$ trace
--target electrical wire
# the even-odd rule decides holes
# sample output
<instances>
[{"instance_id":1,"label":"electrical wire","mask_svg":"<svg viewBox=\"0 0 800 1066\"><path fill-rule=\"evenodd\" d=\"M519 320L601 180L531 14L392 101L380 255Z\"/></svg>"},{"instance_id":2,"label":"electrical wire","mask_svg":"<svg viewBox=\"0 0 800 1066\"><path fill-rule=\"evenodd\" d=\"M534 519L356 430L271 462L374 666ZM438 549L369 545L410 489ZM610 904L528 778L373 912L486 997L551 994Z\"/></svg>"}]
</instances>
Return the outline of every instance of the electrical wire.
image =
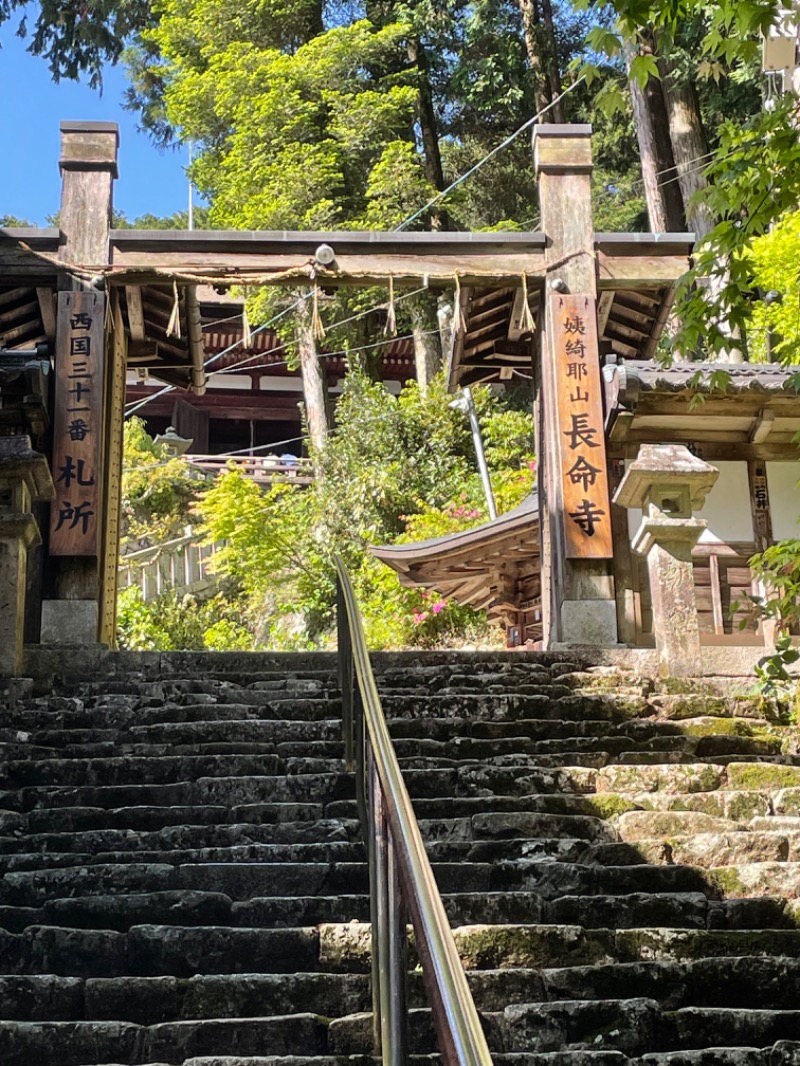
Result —
<instances>
[{"instance_id":1,"label":"electrical wire","mask_svg":"<svg viewBox=\"0 0 800 1066\"><path fill-rule=\"evenodd\" d=\"M408 334L384 339L380 341L354 348L342 349L338 351L319 353L319 358L324 359L350 355L384 346L396 341L412 339L415 335L413 332ZM247 368L248 370L269 369L287 364L286 359L264 364L259 364ZM438 329L419 332L415 336L429 336L438 334ZM237 365L217 371L219 375L235 370Z\"/></svg>"},{"instance_id":2,"label":"electrical wire","mask_svg":"<svg viewBox=\"0 0 800 1066\"><path fill-rule=\"evenodd\" d=\"M398 225L395 231L400 232L465 181L524 132L531 127L585 80L586 75L582 75L552 101L510 135L446 188L440 192L421 208ZM167 385L156 393L126 406L125 416L128 417L140 410L153 400L174 390L177 386ZM285 309L268 322L252 331L251 336L264 331L311 296L311 291L301 297L290 307ZM234 343L204 362L204 369L240 345L243 338L239 338ZM335 324L331 328L354 321L385 305L382 304ZM269 353L255 353L239 363L225 369L229 372L238 367L243 366L252 359ZM419 289L398 298L403 299L423 290ZM338 353L326 353L330 355L347 354L347 351ZM282 363L268 364L276 367ZM231 319L221 319L220 323ZM371 346L377 347L386 342ZM363 348L350 351L367 350Z\"/></svg>"},{"instance_id":3,"label":"electrical wire","mask_svg":"<svg viewBox=\"0 0 800 1066\"><path fill-rule=\"evenodd\" d=\"M587 75L583 74L557 97L521 126L445 189L438 193L421 208L398 225L395 232L403 230L437 203L470 177L498 153L509 145L520 135L536 123L548 112L585 80Z\"/></svg>"},{"instance_id":4,"label":"electrical wire","mask_svg":"<svg viewBox=\"0 0 800 1066\"><path fill-rule=\"evenodd\" d=\"M138 401L134 401L126 405L125 417L129 417L155 399L176 389L175 385L168 384L157 392ZM294 310L305 300L309 298L311 294L309 293L302 296L291 305L280 312L269 321L253 330L251 336L266 330L290 312ZM238 339L221 352L207 359L203 364L203 370L207 369L210 365L240 345L244 337Z\"/></svg>"},{"instance_id":5,"label":"electrical wire","mask_svg":"<svg viewBox=\"0 0 800 1066\"><path fill-rule=\"evenodd\" d=\"M351 323L367 316L375 311L385 309L387 302L382 302L354 315L330 324L327 328L331 330ZM218 373L228 372L244 367L250 360L262 357L283 350L285 346L281 344L265 351L253 353L240 361L222 369ZM416 289L395 298L395 304L428 290L428 286L422 286ZM279 366L284 364L286 359L269 364L263 364L267 366ZM259 369L261 366L252 366L245 369ZM326 357L329 353L322 352L319 357ZM384 343L389 343L392 338L387 338Z\"/></svg>"}]
</instances>

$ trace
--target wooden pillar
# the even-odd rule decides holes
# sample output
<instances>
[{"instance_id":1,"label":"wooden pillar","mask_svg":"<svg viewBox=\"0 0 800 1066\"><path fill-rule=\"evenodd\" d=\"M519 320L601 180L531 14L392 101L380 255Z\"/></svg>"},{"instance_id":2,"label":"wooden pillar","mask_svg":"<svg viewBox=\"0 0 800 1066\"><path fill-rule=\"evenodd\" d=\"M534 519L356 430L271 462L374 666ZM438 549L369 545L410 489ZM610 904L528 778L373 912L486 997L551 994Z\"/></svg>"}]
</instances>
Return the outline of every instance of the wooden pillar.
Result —
<instances>
[{"instance_id":1,"label":"wooden pillar","mask_svg":"<svg viewBox=\"0 0 800 1066\"><path fill-rule=\"evenodd\" d=\"M90 277L76 276L65 270L60 280L58 336L56 356L53 473L58 493L65 470L74 499L57 499L52 515L48 581L51 597L43 600L41 643L93 644L101 638L101 603L107 576L107 542L109 490L108 465L109 450L117 463L120 448L109 440L110 412L119 408L119 383L116 362L108 375L106 295L92 287ZM117 175L118 128L115 122L62 122L61 127L61 261L88 270L108 264L113 182ZM76 439L77 428L62 417L69 405L67 391L68 385L81 387L81 395L72 398L91 408L89 414L79 416L84 424L82 441ZM74 444L87 444L94 438L83 462L64 451ZM77 502L80 488L92 488L92 498ZM80 335L88 336L90 319L93 345L90 353ZM75 548L63 537L64 529L69 531ZM65 507L72 507L72 517L65 517ZM102 636L108 638L107 621ZM116 418L115 432L122 433ZM92 512L91 524L84 518Z\"/></svg>"},{"instance_id":2,"label":"wooden pillar","mask_svg":"<svg viewBox=\"0 0 800 1066\"><path fill-rule=\"evenodd\" d=\"M608 478L602 420L596 426L600 385L596 308L597 279L591 197L591 127L587 125L544 125L535 127L533 141L543 231L547 236L544 329L541 341L540 509L542 514L543 542L550 550L543 558L543 588L550 587L544 644L615 644L618 639L608 496ZM563 364L568 345L573 345L580 339L581 380L569 378ZM581 304L581 338L567 336L575 327L575 309ZM577 486L584 490L578 505L564 497ZM595 466L591 491L587 490L587 463ZM577 545L575 528L585 535L583 546ZM601 522L590 520L590 506ZM591 449L583 456L576 443Z\"/></svg>"}]
</instances>

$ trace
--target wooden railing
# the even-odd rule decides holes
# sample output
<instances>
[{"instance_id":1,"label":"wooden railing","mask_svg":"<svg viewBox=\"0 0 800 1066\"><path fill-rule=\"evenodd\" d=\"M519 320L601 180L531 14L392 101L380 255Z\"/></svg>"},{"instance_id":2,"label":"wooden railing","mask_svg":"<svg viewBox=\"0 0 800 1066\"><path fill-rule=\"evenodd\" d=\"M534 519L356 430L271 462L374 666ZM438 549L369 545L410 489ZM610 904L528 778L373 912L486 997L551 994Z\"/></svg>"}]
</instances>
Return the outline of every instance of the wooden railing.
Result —
<instances>
[{"instance_id":1,"label":"wooden railing","mask_svg":"<svg viewBox=\"0 0 800 1066\"><path fill-rule=\"evenodd\" d=\"M381 1049L383 1066L404 1066L408 1059L406 987L406 912L410 916L444 1066L491 1066L491 1058L396 755L379 698L354 593L342 561L337 557L337 613L339 678L342 695L345 752L349 770L355 770L359 814L369 860L372 945L373 1019L375 1045Z\"/></svg>"},{"instance_id":2,"label":"wooden railing","mask_svg":"<svg viewBox=\"0 0 800 1066\"><path fill-rule=\"evenodd\" d=\"M184 457L191 464L207 473L214 475L220 474L232 465L257 483L267 484L277 481L290 480L298 484L310 484L313 480L313 472L310 460L306 458L298 458L291 460L269 456L225 456L198 454L188 454Z\"/></svg>"},{"instance_id":3,"label":"wooden railing","mask_svg":"<svg viewBox=\"0 0 800 1066\"><path fill-rule=\"evenodd\" d=\"M137 585L141 587L144 601L150 601L169 589L187 593L200 594L216 587L217 581L207 566L222 545L218 543L205 544L197 534L189 534L121 557L119 569L119 588Z\"/></svg>"}]
</instances>

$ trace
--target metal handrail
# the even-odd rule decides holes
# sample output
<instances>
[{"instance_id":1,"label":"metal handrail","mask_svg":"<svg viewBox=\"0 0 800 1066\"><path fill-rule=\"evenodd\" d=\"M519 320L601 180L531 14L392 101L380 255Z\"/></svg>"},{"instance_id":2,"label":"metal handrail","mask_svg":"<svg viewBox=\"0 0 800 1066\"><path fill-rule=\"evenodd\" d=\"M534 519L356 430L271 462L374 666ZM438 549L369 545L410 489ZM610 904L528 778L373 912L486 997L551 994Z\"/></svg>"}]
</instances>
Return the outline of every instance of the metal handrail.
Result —
<instances>
[{"instance_id":1,"label":"metal handrail","mask_svg":"<svg viewBox=\"0 0 800 1066\"><path fill-rule=\"evenodd\" d=\"M346 570L340 558L336 556L340 687L342 692L345 750L349 770L355 770L359 811L369 859L372 935L373 1017L375 1044L380 1046L384 1066L401 1066L407 1062L408 1052L405 988L407 970L404 907L410 914L444 1066L491 1066L491 1057L391 739L374 678L355 596Z\"/></svg>"}]
</instances>

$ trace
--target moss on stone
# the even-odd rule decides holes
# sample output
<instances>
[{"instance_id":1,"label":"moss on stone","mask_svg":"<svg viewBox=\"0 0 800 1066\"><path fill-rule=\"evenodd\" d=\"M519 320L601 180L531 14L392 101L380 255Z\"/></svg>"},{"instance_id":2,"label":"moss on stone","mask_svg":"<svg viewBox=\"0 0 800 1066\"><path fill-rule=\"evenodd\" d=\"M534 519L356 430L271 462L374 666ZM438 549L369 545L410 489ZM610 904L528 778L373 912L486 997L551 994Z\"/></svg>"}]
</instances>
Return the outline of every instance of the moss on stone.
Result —
<instances>
[{"instance_id":1,"label":"moss on stone","mask_svg":"<svg viewBox=\"0 0 800 1066\"><path fill-rule=\"evenodd\" d=\"M608 793L584 797L593 815L600 818L608 819L640 808L638 804L617 794Z\"/></svg>"},{"instance_id":2,"label":"moss on stone","mask_svg":"<svg viewBox=\"0 0 800 1066\"><path fill-rule=\"evenodd\" d=\"M740 877L738 870L734 867L717 867L708 872L709 881L714 890L722 897L742 897L748 894L747 888Z\"/></svg>"},{"instance_id":3,"label":"moss on stone","mask_svg":"<svg viewBox=\"0 0 800 1066\"><path fill-rule=\"evenodd\" d=\"M764 790L773 790L800 786L800 767L769 763L738 763L728 765L728 788L759 791Z\"/></svg>"}]
</instances>

